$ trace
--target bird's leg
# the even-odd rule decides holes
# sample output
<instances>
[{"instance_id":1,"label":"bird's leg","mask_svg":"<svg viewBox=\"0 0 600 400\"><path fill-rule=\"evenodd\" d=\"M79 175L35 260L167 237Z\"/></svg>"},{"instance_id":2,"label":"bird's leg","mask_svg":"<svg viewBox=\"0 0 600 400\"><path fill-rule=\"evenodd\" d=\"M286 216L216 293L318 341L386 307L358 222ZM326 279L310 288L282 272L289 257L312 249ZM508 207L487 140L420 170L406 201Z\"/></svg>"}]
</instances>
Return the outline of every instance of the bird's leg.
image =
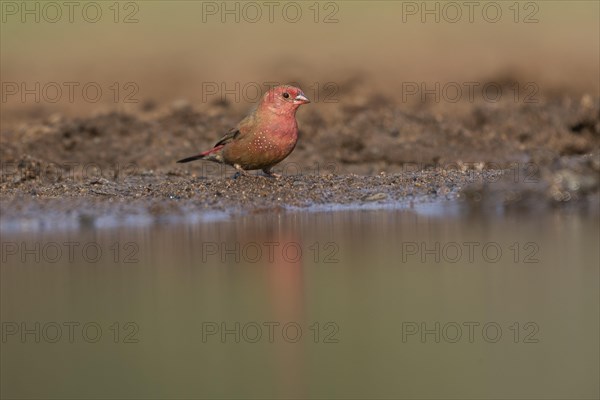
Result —
<instances>
[{"instance_id":1,"label":"bird's leg","mask_svg":"<svg viewBox=\"0 0 600 400\"><path fill-rule=\"evenodd\" d=\"M280 174L272 172L271 167L267 167L267 168L262 169L263 173L268 176L271 177L276 178L280 178L283 176Z\"/></svg>"},{"instance_id":2,"label":"bird's leg","mask_svg":"<svg viewBox=\"0 0 600 400\"><path fill-rule=\"evenodd\" d=\"M248 175L247 171L242 168L240 164L234 164L233 166L236 170L237 172L233 175L234 179L236 179L241 176L248 176Z\"/></svg>"}]
</instances>

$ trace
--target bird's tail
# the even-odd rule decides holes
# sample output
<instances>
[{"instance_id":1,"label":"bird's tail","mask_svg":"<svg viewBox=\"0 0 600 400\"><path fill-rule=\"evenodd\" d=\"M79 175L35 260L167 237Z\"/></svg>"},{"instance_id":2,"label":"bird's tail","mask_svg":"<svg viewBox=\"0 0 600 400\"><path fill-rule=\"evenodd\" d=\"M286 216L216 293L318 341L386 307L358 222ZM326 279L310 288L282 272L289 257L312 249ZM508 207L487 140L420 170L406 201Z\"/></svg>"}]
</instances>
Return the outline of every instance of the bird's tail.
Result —
<instances>
[{"instance_id":1,"label":"bird's tail","mask_svg":"<svg viewBox=\"0 0 600 400\"><path fill-rule=\"evenodd\" d=\"M177 163L185 163L193 161L200 159L203 159L215 152L219 151L224 146L220 145L213 148L209 150L194 156L188 157L177 161Z\"/></svg>"},{"instance_id":2,"label":"bird's tail","mask_svg":"<svg viewBox=\"0 0 600 400\"><path fill-rule=\"evenodd\" d=\"M185 163L193 161L204 158L204 155L200 155L202 154L198 155L182 159L177 161L177 163Z\"/></svg>"}]
</instances>

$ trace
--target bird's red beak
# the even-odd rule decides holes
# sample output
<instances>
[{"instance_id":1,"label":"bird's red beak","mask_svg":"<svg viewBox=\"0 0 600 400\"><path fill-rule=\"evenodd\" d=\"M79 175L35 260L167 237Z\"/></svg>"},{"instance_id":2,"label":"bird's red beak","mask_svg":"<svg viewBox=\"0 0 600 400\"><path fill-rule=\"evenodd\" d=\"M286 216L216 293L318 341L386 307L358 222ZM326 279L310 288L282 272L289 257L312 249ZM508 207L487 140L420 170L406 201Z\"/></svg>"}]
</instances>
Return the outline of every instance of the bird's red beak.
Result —
<instances>
[{"instance_id":1,"label":"bird's red beak","mask_svg":"<svg viewBox=\"0 0 600 400\"><path fill-rule=\"evenodd\" d=\"M300 92L294 99L294 103L297 104L303 104L310 103L310 100L305 96L303 92Z\"/></svg>"}]
</instances>

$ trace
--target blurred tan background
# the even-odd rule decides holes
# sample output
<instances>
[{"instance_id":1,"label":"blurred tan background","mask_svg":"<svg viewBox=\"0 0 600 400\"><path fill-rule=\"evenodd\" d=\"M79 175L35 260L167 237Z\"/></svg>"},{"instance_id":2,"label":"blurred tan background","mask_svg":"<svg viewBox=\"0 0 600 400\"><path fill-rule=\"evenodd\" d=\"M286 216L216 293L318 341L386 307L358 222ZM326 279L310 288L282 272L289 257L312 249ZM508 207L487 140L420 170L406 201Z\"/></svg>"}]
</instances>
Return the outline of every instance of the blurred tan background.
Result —
<instances>
[{"instance_id":1,"label":"blurred tan background","mask_svg":"<svg viewBox=\"0 0 600 400\"><path fill-rule=\"evenodd\" d=\"M401 98L403 82L483 82L507 79L536 83L542 95L560 93L597 95L599 88L599 1L557 1L519 2L517 8L514 1L477 2L471 17L464 2L412 2L390 1L296 2L276 2L270 23L268 5L262 2L140 1L102 2L78 2L71 18L67 7L61 6L62 17L58 18L54 8L16 2L2 2L1 57L3 128L19 121L56 112L82 115L109 109L136 109L149 99L161 106L183 98L200 108L207 100L216 100L219 96L203 96L203 85L223 82L230 88L257 83L298 81L309 96L329 82L335 85L334 99L349 102L345 94L371 91ZM23 83L33 88L35 84L78 82L73 101L69 101L66 86L55 104L43 96L38 104L30 94L23 100L20 94L7 93L7 85ZM103 94L97 103L85 101L80 90L88 82L99 83ZM428 7L438 13L422 16L420 7ZM247 99L242 96L238 104L241 110L247 108ZM463 15L454 23L450 22L456 15L457 4ZM487 22L495 17L498 5L501 13L496 23ZM302 12L296 23L288 22L295 18L297 8ZM238 12L223 16L224 7ZM22 7L34 10L23 18ZM127 95L140 103L124 102ZM119 92L117 97L113 86L116 81ZM258 8L262 15L256 19Z\"/></svg>"}]
</instances>

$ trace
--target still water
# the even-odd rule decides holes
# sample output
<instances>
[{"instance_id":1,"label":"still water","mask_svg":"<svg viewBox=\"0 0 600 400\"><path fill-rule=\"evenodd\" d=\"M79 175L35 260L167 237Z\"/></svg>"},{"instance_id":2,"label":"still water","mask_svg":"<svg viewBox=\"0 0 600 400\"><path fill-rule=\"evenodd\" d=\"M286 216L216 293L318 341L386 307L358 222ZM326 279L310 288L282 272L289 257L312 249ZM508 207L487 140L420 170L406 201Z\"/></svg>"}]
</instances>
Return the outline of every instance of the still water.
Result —
<instances>
[{"instance_id":1,"label":"still water","mask_svg":"<svg viewBox=\"0 0 600 400\"><path fill-rule=\"evenodd\" d=\"M26 233L2 232L1 299L2 339L1 366L2 398L562 398L597 398L599 369L599 216L564 211L534 216L473 212L455 208L425 207L414 209L352 210L264 213L189 223L161 221L145 226L70 230L44 230Z\"/></svg>"}]
</instances>

